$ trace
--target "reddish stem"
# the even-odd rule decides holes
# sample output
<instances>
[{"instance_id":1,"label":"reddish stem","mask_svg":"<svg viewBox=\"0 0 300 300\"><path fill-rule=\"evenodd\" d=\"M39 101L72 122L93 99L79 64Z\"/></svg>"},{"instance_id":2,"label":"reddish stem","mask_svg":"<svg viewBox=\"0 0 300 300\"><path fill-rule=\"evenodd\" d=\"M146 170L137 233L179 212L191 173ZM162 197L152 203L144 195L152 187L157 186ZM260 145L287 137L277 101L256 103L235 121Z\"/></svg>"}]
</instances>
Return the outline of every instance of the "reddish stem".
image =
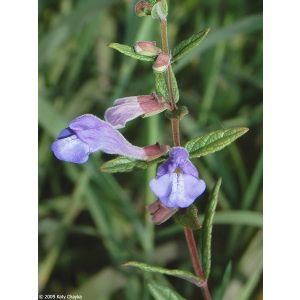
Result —
<instances>
[{"instance_id":1,"label":"reddish stem","mask_svg":"<svg viewBox=\"0 0 300 300\"><path fill-rule=\"evenodd\" d=\"M198 254L197 248L194 237L193 232L191 228L184 226L184 231L186 239L193 265L195 273L200 279L201 280L201 284L200 286L202 294L205 300L212 300L208 286L207 281L204 276L204 273L201 266Z\"/></svg>"}]
</instances>

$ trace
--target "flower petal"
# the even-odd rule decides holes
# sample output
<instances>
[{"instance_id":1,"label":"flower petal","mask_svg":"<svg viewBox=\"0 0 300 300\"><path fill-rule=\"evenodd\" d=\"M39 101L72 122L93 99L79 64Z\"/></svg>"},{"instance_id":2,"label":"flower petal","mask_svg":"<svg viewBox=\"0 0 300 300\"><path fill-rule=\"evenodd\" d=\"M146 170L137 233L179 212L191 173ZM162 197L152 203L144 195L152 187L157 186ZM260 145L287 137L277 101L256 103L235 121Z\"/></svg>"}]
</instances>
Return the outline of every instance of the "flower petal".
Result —
<instances>
[{"instance_id":1,"label":"flower petal","mask_svg":"<svg viewBox=\"0 0 300 300\"><path fill-rule=\"evenodd\" d=\"M152 179L150 183L150 188L152 191L159 199L164 198L169 196L172 190L172 178L171 174L166 174L156 179Z\"/></svg>"},{"instance_id":2,"label":"flower petal","mask_svg":"<svg viewBox=\"0 0 300 300\"><path fill-rule=\"evenodd\" d=\"M117 99L114 102L114 106L107 109L105 113L105 120L110 123L113 127L117 129L125 127L126 123L140 116L144 115L144 117L152 116L161 112L168 108L170 110L170 105L162 99L161 101L156 95L141 95L139 96L134 96Z\"/></svg>"},{"instance_id":3,"label":"flower petal","mask_svg":"<svg viewBox=\"0 0 300 300\"><path fill-rule=\"evenodd\" d=\"M192 204L196 198L200 196L205 190L206 189L206 185L204 181L200 179L194 177L194 176L183 174L183 177L185 189L185 195L186 203L183 204L187 206L180 206L182 207L186 207Z\"/></svg>"},{"instance_id":4,"label":"flower petal","mask_svg":"<svg viewBox=\"0 0 300 300\"><path fill-rule=\"evenodd\" d=\"M192 175L193 176L197 178L199 177L199 175L198 171L191 161L188 158L186 161L182 162L179 163L178 166L184 174Z\"/></svg>"},{"instance_id":5,"label":"flower petal","mask_svg":"<svg viewBox=\"0 0 300 300\"><path fill-rule=\"evenodd\" d=\"M105 120L110 123L113 127L117 129L125 127L125 126L127 122L136 118L144 114L144 113L141 107L137 101L127 101L125 100L114 106L109 108L105 111ZM128 97L131 98L138 98L136 97Z\"/></svg>"},{"instance_id":6,"label":"flower petal","mask_svg":"<svg viewBox=\"0 0 300 300\"><path fill-rule=\"evenodd\" d=\"M164 154L169 150L169 146L162 146L158 144L153 145L145 147L138 147L133 145L126 140L122 134L107 122L104 121L95 116L91 115L84 115L71 122L69 127L74 131L79 139L89 145L90 149L90 152L101 151L110 154L115 154L122 155L133 158L138 159L144 160L148 160L156 158Z\"/></svg>"},{"instance_id":7,"label":"flower petal","mask_svg":"<svg viewBox=\"0 0 300 300\"><path fill-rule=\"evenodd\" d=\"M176 171L177 165L170 159L168 159L158 168L157 173L157 177L160 177L168 173L172 173Z\"/></svg>"},{"instance_id":8,"label":"flower petal","mask_svg":"<svg viewBox=\"0 0 300 300\"><path fill-rule=\"evenodd\" d=\"M89 154L89 148L88 144L85 143L80 140L74 135L63 138L58 139L52 143L51 148L57 158L64 161L81 164L86 162L88 160Z\"/></svg>"},{"instance_id":9,"label":"flower petal","mask_svg":"<svg viewBox=\"0 0 300 300\"><path fill-rule=\"evenodd\" d=\"M169 156L178 164L185 162L188 159L189 155L188 151L183 147L173 147L170 151Z\"/></svg>"}]
</instances>

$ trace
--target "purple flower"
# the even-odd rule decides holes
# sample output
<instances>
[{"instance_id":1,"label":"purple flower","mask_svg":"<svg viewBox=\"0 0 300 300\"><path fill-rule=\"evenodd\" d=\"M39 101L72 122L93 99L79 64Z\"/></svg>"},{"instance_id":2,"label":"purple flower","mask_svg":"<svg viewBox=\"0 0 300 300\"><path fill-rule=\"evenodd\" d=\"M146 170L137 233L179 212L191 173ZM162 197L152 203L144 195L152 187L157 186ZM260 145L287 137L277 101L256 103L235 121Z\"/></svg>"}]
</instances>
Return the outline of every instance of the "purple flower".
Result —
<instances>
[{"instance_id":1,"label":"purple flower","mask_svg":"<svg viewBox=\"0 0 300 300\"><path fill-rule=\"evenodd\" d=\"M157 177L150 182L150 188L164 206L168 208L184 208L190 206L195 200L199 196L204 192L206 185L204 181L200 179L196 168L188 158L188 151L182 147L175 147L170 150L169 157L158 169L157 173Z\"/></svg>"},{"instance_id":2,"label":"purple flower","mask_svg":"<svg viewBox=\"0 0 300 300\"><path fill-rule=\"evenodd\" d=\"M146 117L162 112L166 109L170 109L170 105L162 97L161 100L158 96L154 95L148 95L134 96L122 98L118 99L114 101L114 105L106 110L105 115L105 120L110 123L113 127L118 129L124 127L127 122L136 118L143 115Z\"/></svg>"},{"instance_id":3,"label":"purple flower","mask_svg":"<svg viewBox=\"0 0 300 300\"><path fill-rule=\"evenodd\" d=\"M120 132L114 128L108 123L91 114L85 114L71 121L68 128L62 130L58 137L51 146L51 148L55 155L59 160L63 160L69 162L82 164L88 160L89 154L97 151L101 151L110 154L116 154L143 160L152 160L164 154L169 150L168 146L157 144L145 147L137 147L128 142Z\"/></svg>"}]
</instances>

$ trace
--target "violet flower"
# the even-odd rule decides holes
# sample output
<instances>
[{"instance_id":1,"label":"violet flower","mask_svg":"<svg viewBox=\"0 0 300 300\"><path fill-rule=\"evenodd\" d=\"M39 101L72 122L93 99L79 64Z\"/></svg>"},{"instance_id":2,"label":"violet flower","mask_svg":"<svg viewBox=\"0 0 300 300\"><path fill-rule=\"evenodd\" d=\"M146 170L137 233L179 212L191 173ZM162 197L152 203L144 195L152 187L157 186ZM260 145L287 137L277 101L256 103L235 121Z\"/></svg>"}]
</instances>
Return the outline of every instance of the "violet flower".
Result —
<instances>
[{"instance_id":1,"label":"violet flower","mask_svg":"<svg viewBox=\"0 0 300 300\"><path fill-rule=\"evenodd\" d=\"M58 137L51 146L51 148L57 158L64 161L81 164L87 161L90 153L101 151L110 154L114 154L123 155L132 158L143 160L152 160L164 154L169 150L168 146L157 144L145 147L137 147L128 142L120 132L114 128L108 123L91 114L85 114L73 120L69 125L69 127L62 130Z\"/></svg>"},{"instance_id":2,"label":"violet flower","mask_svg":"<svg viewBox=\"0 0 300 300\"><path fill-rule=\"evenodd\" d=\"M191 205L195 200L199 196L204 192L206 185L204 181L200 179L196 168L188 158L189 155L187 150L182 147L175 147L170 150L169 157L158 169L157 173L157 177L150 182L150 187L153 192L159 199L162 204L167 208L185 208Z\"/></svg>"},{"instance_id":3,"label":"violet flower","mask_svg":"<svg viewBox=\"0 0 300 300\"><path fill-rule=\"evenodd\" d=\"M151 116L159 113L167 109L170 109L170 105L163 99L165 98L160 98L154 94L150 95L133 96L122 98L115 100L113 106L107 109L105 113L105 120L110 123L113 127L118 129L124 127L127 122L136 118L143 115L145 117Z\"/></svg>"}]
</instances>

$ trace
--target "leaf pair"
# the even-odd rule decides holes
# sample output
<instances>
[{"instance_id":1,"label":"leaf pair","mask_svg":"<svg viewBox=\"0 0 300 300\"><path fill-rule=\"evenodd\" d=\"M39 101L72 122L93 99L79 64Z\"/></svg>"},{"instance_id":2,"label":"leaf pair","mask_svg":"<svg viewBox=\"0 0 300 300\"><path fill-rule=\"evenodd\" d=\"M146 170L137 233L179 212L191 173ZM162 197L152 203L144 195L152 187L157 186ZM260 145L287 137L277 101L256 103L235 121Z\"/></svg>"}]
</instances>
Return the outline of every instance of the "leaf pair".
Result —
<instances>
[{"instance_id":1,"label":"leaf pair","mask_svg":"<svg viewBox=\"0 0 300 300\"><path fill-rule=\"evenodd\" d=\"M203 30L198 33L194 34L190 37L182 41L176 46L172 52L172 63L177 61L187 54L201 43L207 35L209 33L210 29L209 28ZM128 45L117 43L112 43L108 46L120 52L121 53L133 58L143 61L154 62L155 58L143 55L141 55L135 52L134 47Z\"/></svg>"},{"instance_id":2,"label":"leaf pair","mask_svg":"<svg viewBox=\"0 0 300 300\"><path fill-rule=\"evenodd\" d=\"M195 138L186 143L185 147L189 152L190 158L195 158L210 154L220 150L224 148L230 144L248 131L248 128L234 128L218 130ZM124 172L128 172L141 169L146 169L154 164L160 163L164 160L164 156L149 162L145 161L131 159L126 157L121 156L107 162L101 166L101 171L109 173Z\"/></svg>"}]
</instances>

